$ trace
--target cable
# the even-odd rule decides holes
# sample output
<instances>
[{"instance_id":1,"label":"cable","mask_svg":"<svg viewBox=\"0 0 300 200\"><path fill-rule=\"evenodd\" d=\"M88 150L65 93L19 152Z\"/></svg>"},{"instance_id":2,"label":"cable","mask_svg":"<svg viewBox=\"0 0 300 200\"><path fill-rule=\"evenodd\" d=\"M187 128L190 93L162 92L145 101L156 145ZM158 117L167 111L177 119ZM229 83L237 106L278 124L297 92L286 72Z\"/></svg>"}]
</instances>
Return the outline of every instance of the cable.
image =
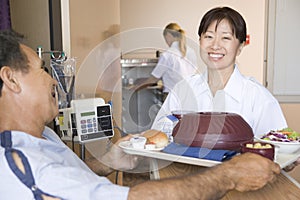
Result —
<instances>
[{"instance_id":1,"label":"cable","mask_svg":"<svg viewBox=\"0 0 300 200\"><path fill-rule=\"evenodd\" d=\"M119 131L121 132L121 136L123 137L129 134L127 134L127 133L122 130L122 129L117 126L112 127L115 128Z\"/></svg>"},{"instance_id":2,"label":"cable","mask_svg":"<svg viewBox=\"0 0 300 200\"><path fill-rule=\"evenodd\" d=\"M118 184L118 179L119 171L116 171L115 182L115 184Z\"/></svg>"}]
</instances>

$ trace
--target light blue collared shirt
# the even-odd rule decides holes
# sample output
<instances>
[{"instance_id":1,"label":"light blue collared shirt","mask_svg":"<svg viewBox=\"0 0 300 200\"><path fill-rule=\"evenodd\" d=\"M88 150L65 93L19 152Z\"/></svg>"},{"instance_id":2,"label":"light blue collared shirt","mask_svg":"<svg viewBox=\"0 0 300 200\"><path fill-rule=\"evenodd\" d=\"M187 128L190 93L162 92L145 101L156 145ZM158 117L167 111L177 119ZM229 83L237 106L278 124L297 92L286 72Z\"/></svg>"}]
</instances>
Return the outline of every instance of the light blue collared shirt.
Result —
<instances>
[{"instance_id":1,"label":"light blue collared shirt","mask_svg":"<svg viewBox=\"0 0 300 200\"><path fill-rule=\"evenodd\" d=\"M99 176L92 172L82 160L62 142L58 136L49 128L47 126L42 134L47 140L34 137L26 133L17 131L12 131L12 147L23 152L29 161L36 184L40 189L49 194L66 199L74 200L75 199L85 200L104 199L110 199L123 200L127 199L129 188L116 185L110 182L107 178ZM1 179L0 196L1 199L23 199L21 200L33 199L33 194L13 173L9 167L4 154L4 149L0 146L0 181Z\"/></svg>"}]
</instances>

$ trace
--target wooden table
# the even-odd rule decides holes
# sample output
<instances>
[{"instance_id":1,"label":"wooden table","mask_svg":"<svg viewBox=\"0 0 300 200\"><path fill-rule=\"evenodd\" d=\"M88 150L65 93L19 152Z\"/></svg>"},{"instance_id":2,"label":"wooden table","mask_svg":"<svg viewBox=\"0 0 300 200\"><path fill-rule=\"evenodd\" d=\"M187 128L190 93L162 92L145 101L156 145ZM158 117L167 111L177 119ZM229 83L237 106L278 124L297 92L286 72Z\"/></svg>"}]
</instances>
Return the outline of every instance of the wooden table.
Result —
<instances>
[{"instance_id":1,"label":"wooden table","mask_svg":"<svg viewBox=\"0 0 300 200\"><path fill-rule=\"evenodd\" d=\"M222 199L223 200L299 200L300 198L300 193L299 184L298 186L291 181L286 175L285 173L281 173L281 174L277 176L277 180L273 183L272 184L268 184L263 188L259 190L248 192L243 192L243 193L235 191L231 191L226 194Z\"/></svg>"},{"instance_id":2,"label":"wooden table","mask_svg":"<svg viewBox=\"0 0 300 200\"><path fill-rule=\"evenodd\" d=\"M147 157L150 159L150 179L156 179L165 178L177 176L199 172L206 169L207 167L211 167L221 163L220 162L194 158L163 153L164 152L152 152L140 150L134 150L122 145L124 152L131 154ZM291 177L286 173L283 170L280 175L277 176L277 180L273 183L269 183L264 187L259 190L247 192L229 191L221 200L300 200L300 184ZM281 167L283 167L292 162L289 157L279 157L279 163ZM169 164L164 167L159 169L160 162L169 162Z\"/></svg>"},{"instance_id":3,"label":"wooden table","mask_svg":"<svg viewBox=\"0 0 300 200\"><path fill-rule=\"evenodd\" d=\"M227 193L221 200L300 200L300 185L292 178L284 172L279 175L274 183L270 183L261 189L255 191L245 192L239 192L234 190ZM198 172L206 169L203 167L181 163L173 163L165 168L159 170L160 178L165 178L183 175Z\"/></svg>"}]
</instances>

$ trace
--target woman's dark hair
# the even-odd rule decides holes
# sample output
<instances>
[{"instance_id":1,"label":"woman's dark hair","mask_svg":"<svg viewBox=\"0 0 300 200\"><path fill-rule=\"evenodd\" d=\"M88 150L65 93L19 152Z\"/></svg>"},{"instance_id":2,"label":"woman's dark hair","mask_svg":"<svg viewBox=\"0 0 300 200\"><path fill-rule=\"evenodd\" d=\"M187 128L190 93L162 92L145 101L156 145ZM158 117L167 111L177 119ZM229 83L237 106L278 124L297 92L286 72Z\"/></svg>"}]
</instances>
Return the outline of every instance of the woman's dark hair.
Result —
<instances>
[{"instance_id":1,"label":"woman's dark hair","mask_svg":"<svg viewBox=\"0 0 300 200\"><path fill-rule=\"evenodd\" d=\"M20 45L23 40L23 36L10 29L6 29L8 30L1 30L0 33L0 70L3 66L7 66L15 70L20 70L23 72L27 72L29 67L28 66L28 61L27 57L23 52L20 47ZM3 85L3 82L0 78L0 97Z\"/></svg>"},{"instance_id":2,"label":"woman's dark hair","mask_svg":"<svg viewBox=\"0 0 300 200\"><path fill-rule=\"evenodd\" d=\"M198 33L199 37L204 33L206 32L208 28L212 23L216 21L216 26L215 28L216 30L219 24L222 20L227 20L229 23L232 29L233 34L235 35L238 40L242 43L246 41L246 37L247 31L246 24L242 16L236 11L231 8L227 7L218 7L210 10L204 15L200 23L199 30L198 28Z\"/></svg>"}]
</instances>

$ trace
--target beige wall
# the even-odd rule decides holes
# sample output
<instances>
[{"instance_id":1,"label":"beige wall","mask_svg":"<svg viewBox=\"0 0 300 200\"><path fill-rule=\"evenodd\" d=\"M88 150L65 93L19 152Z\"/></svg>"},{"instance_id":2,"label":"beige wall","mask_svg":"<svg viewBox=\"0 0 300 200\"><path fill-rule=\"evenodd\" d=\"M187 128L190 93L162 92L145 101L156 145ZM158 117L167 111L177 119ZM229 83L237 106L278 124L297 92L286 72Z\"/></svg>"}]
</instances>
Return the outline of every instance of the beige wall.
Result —
<instances>
[{"instance_id":1,"label":"beige wall","mask_svg":"<svg viewBox=\"0 0 300 200\"><path fill-rule=\"evenodd\" d=\"M143 28L154 27L162 29L170 22L176 22L180 24L183 29L187 32L187 37L191 39L198 46L198 38L197 33L200 20L204 13L211 8L217 6L224 6L228 5L240 11L246 20L248 27L248 33L250 34L251 40L250 45L245 47L242 53L238 59L240 65L240 69L244 74L254 76L258 81L263 82L263 67L265 20L265 0L209 0L190 0L180 1L166 0L154 0L150 1L146 0L121 0L121 31L127 31L139 28ZM155 38L159 38L158 42L154 40L153 43L159 43L161 48L167 48L160 31Z\"/></svg>"},{"instance_id":2,"label":"beige wall","mask_svg":"<svg viewBox=\"0 0 300 200\"><path fill-rule=\"evenodd\" d=\"M116 33L120 23L120 4L119 0L91 0L87 1L77 0L69 0L70 26L71 57L76 57L77 64L76 85L76 94L80 96L84 95L85 98L90 97L95 97L95 96L104 98L107 103L111 99L113 102L114 120L119 124L121 123L121 96L120 91L115 91L113 94L112 91L106 91L104 87L100 87L99 80L103 77L115 76L121 79L121 68L117 66L112 71L110 66L103 62L107 57L104 53L104 49L108 51L108 48L104 48L107 37L111 36L112 32ZM106 87L111 87L117 85L117 81L111 81ZM116 54L119 60L120 52L114 52L114 56Z\"/></svg>"},{"instance_id":3,"label":"beige wall","mask_svg":"<svg viewBox=\"0 0 300 200\"><path fill-rule=\"evenodd\" d=\"M281 106L285 116L288 123L288 126L294 129L295 131L300 132L299 114L300 112L300 104L289 103L287 104L281 104Z\"/></svg>"},{"instance_id":4,"label":"beige wall","mask_svg":"<svg viewBox=\"0 0 300 200\"><path fill-rule=\"evenodd\" d=\"M12 23L12 28L16 31L22 34L26 37L26 44L35 50L40 45L46 50L50 50L50 38L49 17L49 13L48 0L25 0L27 1L19 0L10 0L11 19Z\"/></svg>"},{"instance_id":5,"label":"beige wall","mask_svg":"<svg viewBox=\"0 0 300 200\"><path fill-rule=\"evenodd\" d=\"M265 25L266 5L266 0L196 0L176 1L176 5L173 0L154 0L150 1L146 0L121 0L121 31L129 31L137 28L150 27L154 27L162 29L166 24L172 21L179 23L187 32L187 36L198 44L197 30L201 18L207 10L215 6L224 6L226 5L238 10L242 14L246 21L248 30L248 34L250 34L250 44L244 48L238 59L239 67L243 74L255 77L259 82L263 83L265 74L264 73L264 57L266 24ZM289 125L289 126L298 131L300 131L300 124L297 117L300 110L300 104L281 104L283 110ZM158 41L153 41L157 47L160 45L161 48L167 48L160 31L156 33L159 35L155 37Z\"/></svg>"},{"instance_id":6,"label":"beige wall","mask_svg":"<svg viewBox=\"0 0 300 200\"><path fill-rule=\"evenodd\" d=\"M111 25L116 24L120 24L120 13L119 0L91 0L87 1L77 0L70 0L70 13L71 55L76 57L78 61L78 66L79 66L91 50L97 46L101 42L105 39L103 34Z\"/></svg>"},{"instance_id":7,"label":"beige wall","mask_svg":"<svg viewBox=\"0 0 300 200\"><path fill-rule=\"evenodd\" d=\"M177 1L175 5L173 0L154 0L150 1L146 0L125 0L119 1L99 0L94 0L88 4L79 0L72 0L70 3L71 41L71 55L77 57L78 63L78 69L89 52L104 39L103 32L108 29L111 24L121 24L121 31L129 31L137 28L150 27L155 27L161 29L168 23L172 21L178 22L186 31L189 38L198 44L197 30L200 19L205 12L212 7L218 5L228 5L236 9L242 13L247 23L250 36L250 45L246 46L238 59L241 70L244 74L253 76L262 83L264 75L264 42L265 22L264 18L265 14L265 1L259 0L241 0L244 2L233 0L215 0L209 1L203 0L193 1L195 0ZM300 126L295 119L297 111L300 107L298 104L283 104L282 107L290 127L300 131ZM160 31L158 31L155 38L159 41L153 41L154 45L163 48L167 48ZM88 76L83 79L91 79ZM129 41L134 43L136 41Z\"/></svg>"},{"instance_id":8,"label":"beige wall","mask_svg":"<svg viewBox=\"0 0 300 200\"><path fill-rule=\"evenodd\" d=\"M263 83L265 74L264 57L266 25L265 23L266 7L267 0L189 0L181 1L167 0L154 0L150 1L146 0L121 0L121 30L126 31L133 30L137 28L150 27L155 27L162 28L168 23L172 21L179 23L186 32L188 37L197 43L197 29L202 15L209 9L214 6L221 6L227 5L236 9L242 14L246 21L248 30L248 34L250 34L250 45L246 46L238 59L239 67L243 74L255 77L259 82ZM289 126L295 130L300 132L300 126L298 114L300 111L300 104L281 104L285 116ZM154 41L155 45L164 48L166 48L164 41L161 35L155 37L159 41ZM300 174L299 176L300 166L296 169L289 173L300 182Z\"/></svg>"}]
</instances>

